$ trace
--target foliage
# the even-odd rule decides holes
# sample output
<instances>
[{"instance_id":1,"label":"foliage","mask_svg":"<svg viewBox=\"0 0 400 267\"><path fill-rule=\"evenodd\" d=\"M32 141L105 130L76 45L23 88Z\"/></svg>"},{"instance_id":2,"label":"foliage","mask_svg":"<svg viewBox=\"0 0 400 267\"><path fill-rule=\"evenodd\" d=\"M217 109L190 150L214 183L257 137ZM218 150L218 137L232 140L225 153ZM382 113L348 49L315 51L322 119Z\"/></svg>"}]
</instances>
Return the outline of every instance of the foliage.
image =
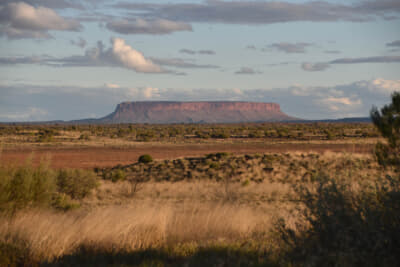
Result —
<instances>
[{"instance_id":1,"label":"foliage","mask_svg":"<svg viewBox=\"0 0 400 267\"><path fill-rule=\"evenodd\" d=\"M371 117L374 124L382 135L387 141L387 144L378 143L376 147L376 155L379 163L384 166L394 166L395 168L400 170L400 92L396 92L392 94L392 103L384 106L379 112L375 106L371 111Z\"/></svg>"},{"instance_id":2,"label":"foliage","mask_svg":"<svg viewBox=\"0 0 400 267\"><path fill-rule=\"evenodd\" d=\"M68 195L74 199L82 199L90 193L93 189L97 187L97 176L91 171L76 169L65 169L59 171L57 177L57 184L59 192L64 193Z\"/></svg>"},{"instance_id":3,"label":"foliage","mask_svg":"<svg viewBox=\"0 0 400 267\"><path fill-rule=\"evenodd\" d=\"M118 181L125 180L126 176L125 172L121 169L116 169L116 170L112 172L112 174L111 178L112 182L116 182Z\"/></svg>"},{"instance_id":4,"label":"foliage","mask_svg":"<svg viewBox=\"0 0 400 267\"><path fill-rule=\"evenodd\" d=\"M40 142L50 142L52 141L54 136L57 134L55 130L51 129L48 129L47 128L39 130L38 135L37 141Z\"/></svg>"},{"instance_id":5,"label":"foliage","mask_svg":"<svg viewBox=\"0 0 400 267\"><path fill-rule=\"evenodd\" d=\"M90 139L90 137L88 133L83 133L85 134L81 134L79 138L79 140L89 141Z\"/></svg>"},{"instance_id":6,"label":"foliage","mask_svg":"<svg viewBox=\"0 0 400 267\"><path fill-rule=\"evenodd\" d=\"M367 185L359 184L360 192L354 192L349 184L335 180L325 175L320 175L314 188L309 188L305 186L296 186L301 202L306 206L300 213L307 224L298 226L297 232L290 228L282 221L280 227L280 231L289 251L288 257L297 266L397 266L400 262L400 177L394 179L389 176L380 180L376 185L371 187Z\"/></svg>"},{"instance_id":7,"label":"foliage","mask_svg":"<svg viewBox=\"0 0 400 267\"><path fill-rule=\"evenodd\" d=\"M89 194L91 190L95 188L97 184L97 177L92 171L78 170L54 170L49 167L49 162L42 161L41 165L34 167L30 160L23 165L18 167L10 166L4 166L0 165L0 210L8 213L13 214L18 210L31 207L52 207L64 210L67 210L78 206L78 204L71 199L81 199Z\"/></svg>"},{"instance_id":8,"label":"foliage","mask_svg":"<svg viewBox=\"0 0 400 267\"><path fill-rule=\"evenodd\" d=\"M149 163L153 161L153 158L149 155L147 154L143 154L145 155L142 155L138 158L138 162L141 163Z\"/></svg>"},{"instance_id":9,"label":"foliage","mask_svg":"<svg viewBox=\"0 0 400 267\"><path fill-rule=\"evenodd\" d=\"M56 190L56 183L54 171L50 169L48 165L43 162L35 169L29 160L24 166L18 167L10 167L12 166L5 167L1 166L0 171L0 210L7 211L14 213L16 210L31 206L49 206Z\"/></svg>"},{"instance_id":10,"label":"foliage","mask_svg":"<svg viewBox=\"0 0 400 267\"><path fill-rule=\"evenodd\" d=\"M66 140L75 141L81 141L92 140L98 137L113 138L144 142L153 141L171 141L214 138L218 139L235 138L263 138L267 139L286 138L297 140L311 139L316 140L322 140L328 138L336 139L341 138L366 138L379 136L377 131L371 123L264 123L242 123L238 124L208 124L160 125L138 124L92 125L88 124L72 125L59 124L37 125L22 125L0 124L0 136L25 136L22 140L30 142L52 142ZM77 136L73 139L70 139L71 136Z\"/></svg>"}]
</instances>

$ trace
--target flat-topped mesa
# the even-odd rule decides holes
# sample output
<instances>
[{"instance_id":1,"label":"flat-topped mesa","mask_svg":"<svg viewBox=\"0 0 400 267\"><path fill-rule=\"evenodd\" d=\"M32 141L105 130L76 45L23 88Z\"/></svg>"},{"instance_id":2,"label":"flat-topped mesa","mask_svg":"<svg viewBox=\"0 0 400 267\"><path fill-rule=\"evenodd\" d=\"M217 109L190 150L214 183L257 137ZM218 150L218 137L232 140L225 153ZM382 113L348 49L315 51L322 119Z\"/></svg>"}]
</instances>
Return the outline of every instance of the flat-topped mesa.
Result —
<instances>
[{"instance_id":1,"label":"flat-topped mesa","mask_svg":"<svg viewBox=\"0 0 400 267\"><path fill-rule=\"evenodd\" d=\"M250 111L250 110L265 111L271 111L280 112L280 105L276 103L270 103L248 102L178 102L161 101L157 102L124 102L118 105L116 110L120 110L122 112L128 110L135 110L139 111L142 110L165 111L176 110L189 111L212 110L218 111L225 110Z\"/></svg>"},{"instance_id":2,"label":"flat-topped mesa","mask_svg":"<svg viewBox=\"0 0 400 267\"><path fill-rule=\"evenodd\" d=\"M124 102L118 105L114 112L99 121L109 123L226 123L249 122L286 121L294 120L295 118L290 117L280 110L280 105L276 103L244 102L215 101L209 102L205 101L199 102L182 102L159 101L155 102Z\"/></svg>"}]
</instances>

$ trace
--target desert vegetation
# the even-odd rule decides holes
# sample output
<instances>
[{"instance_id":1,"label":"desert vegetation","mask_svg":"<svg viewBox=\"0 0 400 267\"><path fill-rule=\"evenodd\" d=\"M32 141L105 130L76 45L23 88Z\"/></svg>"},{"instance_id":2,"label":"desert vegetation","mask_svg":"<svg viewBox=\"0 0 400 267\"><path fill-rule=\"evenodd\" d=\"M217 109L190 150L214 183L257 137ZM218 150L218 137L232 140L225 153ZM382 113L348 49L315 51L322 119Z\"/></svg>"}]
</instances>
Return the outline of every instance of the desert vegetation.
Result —
<instances>
[{"instance_id":1,"label":"desert vegetation","mask_svg":"<svg viewBox=\"0 0 400 267\"><path fill-rule=\"evenodd\" d=\"M237 124L188 124L166 125L131 124L90 125L80 124L76 125L62 124L41 125L31 124L10 125L6 124L0 125L0 139L4 145L11 144L16 141L31 144L38 143L46 144L69 143L76 143L101 141L120 140L127 143L132 142L150 142L154 141L169 142L197 142L201 141L205 142L217 139L241 139L286 140L298 141L307 140L339 140L353 138L374 138L379 137L379 133L371 123L325 123L318 122L314 123L259 123Z\"/></svg>"},{"instance_id":2,"label":"desert vegetation","mask_svg":"<svg viewBox=\"0 0 400 267\"><path fill-rule=\"evenodd\" d=\"M371 114L376 130L371 124L347 125L340 131L357 135L359 139L370 138L361 134L363 129L383 137L371 153L316 152L258 153L239 153L215 152L200 156L168 159L156 159L149 153L144 153L129 164L121 164L110 167L99 167L88 170L51 167L51 158L43 158L40 164L34 165L29 161L24 164L0 164L0 266L266 266L397 266L400 261L400 204L399 128L400 94L393 94L392 103L380 110L374 109ZM289 128L294 140L324 133L326 139L337 138L335 134L328 138L327 128L320 129L315 125L293 125L276 125ZM232 130L242 126L221 125L216 135L228 133L232 139ZM143 128L184 129L191 126L158 126L144 125ZM266 142L265 129L260 129L253 136L245 139L260 138ZM64 134L62 130L54 126L51 142ZM295 134L295 127L305 127L303 134ZM210 129L217 126L199 125L199 129ZM123 125L123 129L133 129L137 126ZM254 124L252 130L265 126ZM81 125L70 131L81 131ZM94 138L92 133L88 134L91 142ZM156 137L161 131L154 131Z\"/></svg>"}]
</instances>

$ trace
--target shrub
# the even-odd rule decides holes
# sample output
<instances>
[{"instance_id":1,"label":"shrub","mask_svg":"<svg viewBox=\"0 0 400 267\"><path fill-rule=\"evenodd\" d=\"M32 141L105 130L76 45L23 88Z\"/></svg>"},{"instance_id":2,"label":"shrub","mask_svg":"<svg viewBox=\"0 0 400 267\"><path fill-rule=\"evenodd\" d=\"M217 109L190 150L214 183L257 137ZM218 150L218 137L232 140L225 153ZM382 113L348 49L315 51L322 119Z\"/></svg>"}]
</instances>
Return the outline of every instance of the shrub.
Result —
<instances>
[{"instance_id":1,"label":"shrub","mask_svg":"<svg viewBox=\"0 0 400 267\"><path fill-rule=\"evenodd\" d=\"M149 163L153 161L153 159L150 155L146 154L145 155L141 155L138 159L138 162L141 163Z\"/></svg>"},{"instance_id":2,"label":"shrub","mask_svg":"<svg viewBox=\"0 0 400 267\"><path fill-rule=\"evenodd\" d=\"M281 222L280 231L286 244L291 250L288 257L299 266L334 266L338 264L342 266L397 266L400 262L400 179L392 179L389 175L374 187L360 184L360 191L354 192L349 184L338 182L325 175L320 175L314 189L301 186L296 188L302 202L306 208L300 213L306 222L306 226L299 226L300 229L298 233L287 227Z\"/></svg>"},{"instance_id":3,"label":"shrub","mask_svg":"<svg viewBox=\"0 0 400 267\"><path fill-rule=\"evenodd\" d=\"M90 139L90 138L89 134L85 133L83 134L81 134L79 138L79 140L89 141Z\"/></svg>"},{"instance_id":4,"label":"shrub","mask_svg":"<svg viewBox=\"0 0 400 267\"><path fill-rule=\"evenodd\" d=\"M118 169L114 171L113 170L111 177L112 182L116 182L121 180L125 180L126 176L125 172L123 170L119 169Z\"/></svg>"},{"instance_id":5,"label":"shrub","mask_svg":"<svg viewBox=\"0 0 400 267\"><path fill-rule=\"evenodd\" d=\"M209 164L209 168L214 169L219 169L220 168L220 164L217 162L212 162Z\"/></svg>"},{"instance_id":6,"label":"shrub","mask_svg":"<svg viewBox=\"0 0 400 267\"><path fill-rule=\"evenodd\" d=\"M216 153L211 153L206 155L206 158L209 159L214 159L218 160L226 158L229 156L229 153L225 152L218 152Z\"/></svg>"},{"instance_id":7,"label":"shrub","mask_svg":"<svg viewBox=\"0 0 400 267\"><path fill-rule=\"evenodd\" d=\"M37 168L33 168L31 163L29 160L25 165L18 167L6 167L0 166L0 210L1 210L13 213L17 210L30 206L49 206L52 198L56 192L56 187L54 171L52 171L43 161Z\"/></svg>"},{"instance_id":8,"label":"shrub","mask_svg":"<svg viewBox=\"0 0 400 267\"><path fill-rule=\"evenodd\" d=\"M38 132L38 136L37 141L40 142L51 142L53 139L54 135L56 135L56 132L51 129L43 129Z\"/></svg>"},{"instance_id":9,"label":"shrub","mask_svg":"<svg viewBox=\"0 0 400 267\"><path fill-rule=\"evenodd\" d=\"M52 206L56 209L62 210L65 211L78 208L80 207L80 204L75 201L72 200L70 196L64 193L58 193L54 198L52 202Z\"/></svg>"},{"instance_id":10,"label":"shrub","mask_svg":"<svg viewBox=\"0 0 400 267\"><path fill-rule=\"evenodd\" d=\"M74 199L81 199L88 195L93 189L97 187L97 177L95 173L91 171L74 169L67 169L58 171L57 180L58 192L64 193L68 195Z\"/></svg>"}]
</instances>

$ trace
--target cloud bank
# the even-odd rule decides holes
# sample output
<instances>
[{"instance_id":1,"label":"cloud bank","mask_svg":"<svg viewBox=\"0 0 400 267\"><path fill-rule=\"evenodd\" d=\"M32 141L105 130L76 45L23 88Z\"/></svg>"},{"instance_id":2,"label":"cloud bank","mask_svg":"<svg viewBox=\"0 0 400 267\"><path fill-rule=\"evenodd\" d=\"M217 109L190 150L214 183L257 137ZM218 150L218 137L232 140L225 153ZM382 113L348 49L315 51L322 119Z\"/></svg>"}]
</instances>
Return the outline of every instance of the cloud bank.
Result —
<instances>
[{"instance_id":1,"label":"cloud bank","mask_svg":"<svg viewBox=\"0 0 400 267\"><path fill-rule=\"evenodd\" d=\"M298 3L279 1L263 2L265 1L232 1L210 0L203 3L186 3L164 4L148 3L144 2L140 3L134 3L126 1L115 4L114 7L124 9L132 10L149 17L169 19L190 22L226 23L229 24L266 24L290 22L302 21L313 22L326 22L343 21L360 22L373 20L377 17L386 18L387 15L396 14L400 12L400 5L398 0L387 0L357 1L356 3L347 5L318 1Z\"/></svg>"},{"instance_id":2,"label":"cloud bank","mask_svg":"<svg viewBox=\"0 0 400 267\"><path fill-rule=\"evenodd\" d=\"M43 86L22 84L14 85L0 85L0 91L2 95L0 102L0 121L33 120L79 119L89 117L102 117L112 112L118 103L128 101L152 100L157 101L167 100L182 101L213 101L217 100L238 101L278 102L284 111L290 115L306 119L318 119L369 116L369 111L373 105L380 107L390 101L390 94L395 90L400 91L400 80L374 79L333 86L304 86L298 85L285 88L263 89L215 88L182 89L172 88L157 88L150 86L124 87L114 83L109 83L99 87ZM40 110L33 110L36 118L28 118L26 114L33 107L40 107Z\"/></svg>"}]
</instances>

